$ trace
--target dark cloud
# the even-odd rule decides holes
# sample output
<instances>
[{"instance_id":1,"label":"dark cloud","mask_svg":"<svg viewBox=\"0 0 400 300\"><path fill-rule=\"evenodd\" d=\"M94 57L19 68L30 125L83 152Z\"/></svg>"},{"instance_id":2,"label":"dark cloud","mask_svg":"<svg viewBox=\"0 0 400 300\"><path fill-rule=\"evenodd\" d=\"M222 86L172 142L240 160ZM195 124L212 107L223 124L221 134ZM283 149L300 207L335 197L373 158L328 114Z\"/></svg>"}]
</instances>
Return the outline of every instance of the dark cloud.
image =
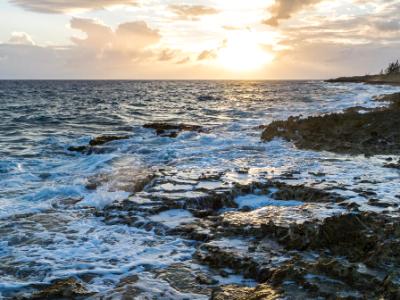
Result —
<instances>
[{"instance_id":1,"label":"dark cloud","mask_svg":"<svg viewBox=\"0 0 400 300\"><path fill-rule=\"evenodd\" d=\"M38 12L43 13L63 13L75 10L92 10L103 9L110 6L117 5L135 5L137 0L9 0L9 2L30 11Z\"/></svg>"},{"instance_id":2,"label":"dark cloud","mask_svg":"<svg viewBox=\"0 0 400 300\"><path fill-rule=\"evenodd\" d=\"M263 23L272 26L278 26L281 20L288 19L294 14L309 6L313 5L322 1L323 0L275 0L275 2L272 6L269 11L271 15L270 19L265 19Z\"/></svg>"},{"instance_id":3,"label":"dark cloud","mask_svg":"<svg viewBox=\"0 0 400 300\"><path fill-rule=\"evenodd\" d=\"M211 7L200 5L187 5L182 4L178 5L171 5L169 6L170 10L176 14L179 17L183 19L190 19L195 20L202 16L207 15L211 15L219 13L220 12L216 9Z\"/></svg>"}]
</instances>

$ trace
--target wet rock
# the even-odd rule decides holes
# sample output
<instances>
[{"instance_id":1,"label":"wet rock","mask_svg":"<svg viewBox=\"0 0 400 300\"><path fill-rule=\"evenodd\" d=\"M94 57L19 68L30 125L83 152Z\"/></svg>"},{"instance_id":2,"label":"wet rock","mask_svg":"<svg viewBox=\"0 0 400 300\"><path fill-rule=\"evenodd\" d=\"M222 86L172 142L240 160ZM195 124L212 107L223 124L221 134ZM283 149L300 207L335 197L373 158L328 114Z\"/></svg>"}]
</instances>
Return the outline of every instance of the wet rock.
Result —
<instances>
[{"instance_id":1,"label":"wet rock","mask_svg":"<svg viewBox=\"0 0 400 300\"><path fill-rule=\"evenodd\" d=\"M208 227L214 232L209 240L201 245L196 253L195 258L214 268L230 268L243 275L261 282L266 282L281 289L284 295L298 294L299 287L305 298L331 297L337 291L341 291L342 297L361 298L387 298L396 297L398 292L400 273L396 267L400 262L400 256L395 249L400 245L400 227L398 219L374 213L344 214L329 216L317 221L311 217L306 218L301 222L289 212L290 217L282 221L282 216L274 212L265 216L258 216L253 220L248 215L238 212L226 213L223 218L215 219L216 225ZM288 287L285 282L293 282ZM237 215L235 219L230 218L235 214Z\"/></svg>"},{"instance_id":2,"label":"wet rock","mask_svg":"<svg viewBox=\"0 0 400 300\"><path fill-rule=\"evenodd\" d=\"M102 145L109 142L118 140L129 139L129 136L125 135L119 135L121 136L115 135L105 135L103 136L99 136L91 140L89 143L90 146L97 146Z\"/></svg>"},{"instance_id":3,"label":"wet rock","mask_svg":"<svg viewBox=\"0 0 400 300\"><path fill-rule=\"evenodd\" d=\"M90 141L88 145L76 146L69 146L68 151L74 152L78 152L86 154L90 154L97 151L98 152L96 147L101 146L107 143L118 140L129 139L130 137L126 135L105 135L103 136L99 136L92 139Z\"/></svg>"},{"instance_id":4,"label":"wet rock","mask_svg":"<svg viewBox=\"0 0 400 300\"><path fill-rule=\"evenodd\" d=\"M84 146L72 146L68 147L68 151L75 152L79 152L84 153L89 152L90 149L91 148L86 145L82 145Z\"/></svg>"},{"instance_id":5,"label":"wet rock","mask_svg":"<svg viewBox=\"0 0 400 300\"><path fill-rule=\"evenodd\" d=\"M204 131L202 127L198 125L187 124L179 123L181 124L159 123L149 123L142 126L145 128L151 129L155 129L156 134L160 136L167 137L176 138L179 134L180 133L184 131L202 132Z\"/></svg>"},{"instance_id":6,"label":"wet rock","mask_svg":"<svg viewBox=\"0 0 400 300\"><path fill-rule=\"evenodd\" d=\"M384 164L384 167L387 168L400 169L400 160L397 162L388 163Z\"/></svg>"},{"instance_id":7,"label":"wet rock","mask_svg":"<svg viewBox=\"0 0 400 300\"><path fill-rule=\"evenodd\" d=\"M211 297L212 300L270 300L281 299L282 295L281 295L279 290L273 288L266 284L262 284L254 288L244 287L243 286L231 285L222 286L214 290Z\"/></svg>"},{"instance_id":8,"label":"wet rock","mask_svg":"<svg viewBox=\"0 0 400 300\"><path fill-rule=\"evenodd\" d=\"M211 101L219 99L215 97L210 95L201 95L197 97L198 101Z\"/></svg>"},{"instance_id":9,"label":"wet rock","mask_svg":"<svg viewBox=\"0 0 400 300\"><path fill-rule=\"evenodd\" d=\"M207 295L211 294L211 286L213 286L218 282L205 274L198 271L194 271L187 267L181 264L175 264L170 266L165 269L158 272L157 277L162 279L166 281L175 289L181 292L185 293L202 294Z\"/></svg>"},{"instance_id":10,"label":"wet rock","mask_svg":"<svg viewBox=\"0 0 400 300\"><path fill-rule=\"evenodd\" d=\"M400 94L395 94L390 97L391 103L389 107L377 109L366 113L360 113L353 111L348 111L344 113L336 113L302 119L298 117L291 117L285 121L275 121L265 127L261 137L262 141L270 141L276 137L280 137L293 142L298 148L321 151L322 150L341 153L373 155L380 154L400 154L400 135L397 130L400 125L400 121L398 117L400 110Z\"/></svg>"},{"instance_id":11,"label":"wet rock","mask_svg":"<svg viewBox=\"0 0 400 300\"><path fill-rule=\"evenodd\" d=\"M154 171L143 166L127 165L129 166L118 168L116 172L104 173L100 173L96 175L89 177L85 186L89 190L96 190L99 186L107 185L109 191L123 191L131 193L136 193L144 190L147 185L151 183L154 178L156 178Z\"/></svg>"},{"instance_id":12,"label":"wet rock","mask_svg":"<svg viewBox=\"0 0 400 300\"><path fill-rule=\"evenodd\" d=\"M56 208L64 208L64 209L73 207L76 204L83 200L83 198L66 198L68 199L63 199L52 203L52 207Z\"/></svg>"},{"instance_id":13,"label":"wet rock","mask_svg":"<svg viewBox=\"0 0 400 300\"><path fill-rule=\"evenodd\" d=\"M85 299L88 297L93 295L94 293L88 291L82 283L73 278L69 278L67 279L57 280L51 283L49 286L38 292L33 294L29 299L45 300L43 299L61 300L66 299L64 300L73 299Z\"/></svg>"}]
</instances>

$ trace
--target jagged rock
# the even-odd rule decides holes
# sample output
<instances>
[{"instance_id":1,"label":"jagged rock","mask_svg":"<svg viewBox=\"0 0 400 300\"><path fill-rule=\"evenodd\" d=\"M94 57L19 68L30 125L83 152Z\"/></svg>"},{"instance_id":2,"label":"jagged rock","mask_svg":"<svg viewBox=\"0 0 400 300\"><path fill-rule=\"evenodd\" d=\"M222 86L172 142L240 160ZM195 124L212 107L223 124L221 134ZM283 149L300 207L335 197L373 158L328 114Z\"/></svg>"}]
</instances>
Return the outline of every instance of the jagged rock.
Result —
<instances>
[{"instance_id":1,"label":"jagged rock","mask_svg":"<svg viewBox=\"0 0 400 300\"><path fill-rule=\"evenodd\" d=\"M279 291L265 284L261 284L254 288L242 287L244 286L230 285L222 286L214 290L211 297L212 300L270 300L281 299L281 295Z\"/></svg>"},{"instance_id":2,"label":"jagged rock","mask_svg":"<svg viewBox=\"0 0 400 300\"><path fill-rule=\"evenodd\" d=\"M341 153L373 155L380 154L400 154L400 135L397 129L400 127L400 120L398 117L400 110L400 94L395 94L382 99L391 100L390 107L377 109L364 113L359 113L355 111L348 111L344 113L335 113L327 115L311 117L304 119L297 117L291 117L285 121L274 121L270 125L263 127L261 139L264 141L269 141L276 137L280 137L293 142L299 148L315 150L319 151L323 150Z\"/></svg>"},{"instance_id":3,"label":"jagged rock","mask_svg":"<svg viewBox=\"0 0 400 300\"><path fill-rule=\"evenodd\" d=\"M72 152L79 152L87 154L91 154L96 148L96 146L100 146L110 142L118 140L129 139L129 136L125 135L119 135L121 136L115 135L105 135L103 136L99 136L92 139L90 141L88 145L76 146L71 146L67 149Z\"/></svg>"},{"instance_id":4,"label":"jagged rock","mask_svg":"<svg viewBox=\"0 0 400 300\"><path fill-rule=\"evenodd\" d=\"M398 74L379 74L377 75L353 76L351 77L341 77L333 79L327 80L327 82L336 83L357 83L378 84L393 84L398 85L400 82L400 75Z\"/></svg>"},{"instance_id":5,"label":"jagged rock","mask_svg":"<svg viewBox=\"0 0 400 300\"><path fill-rule=\"evenodd\" d=\"M99 136L91 140L89 143L90 146L98 146L112 141L125 139L129 139L129 136L125 135L120 136L116 135L105 135L103 136Z\"/></svg>"},{"instance_id":6,"label":"jagged rock","mask_svg":"<svg viewBox=\"0 0 400 300\"><path fill-rule=\"evenodd\" d=\"M162 136L167 137L176 138L180 132L185 131L203 132L203 128L200 125L182 124L156 123L151 123L143 125L144 128L153 129L156 131L156 134Z\"/></svg>"},{"instance_id":7,"label":"jagged rock","mask_svg":"<svg viewBox=\"0 0 400 300\"><path fill-rule=\"evenodd\" d=\"M163 270L157 271L157 277L162 279L166 281L175 289L181 292L186 293L203 294L207 295L211 294L211 287L218 283L217 281L211 278L205 274L198 271L194 271L187 267L181 264L175 264L170 266Z\"/></svg>"},{"instance_id":8,"label":"jagged rock","mask_svg":"<svg viewBox=\"0 0 400 300\"><path fill-rule=\"evenodd\" d=\"M56 280L49 285L49 286L38 292L33 294L29 299L45 300L43 299L56 300L85 299L88 297L93 295L94 293L88 291L83 284L78 281L74 278L69 278L67 279Z\"/></svg>"}]
</instances>

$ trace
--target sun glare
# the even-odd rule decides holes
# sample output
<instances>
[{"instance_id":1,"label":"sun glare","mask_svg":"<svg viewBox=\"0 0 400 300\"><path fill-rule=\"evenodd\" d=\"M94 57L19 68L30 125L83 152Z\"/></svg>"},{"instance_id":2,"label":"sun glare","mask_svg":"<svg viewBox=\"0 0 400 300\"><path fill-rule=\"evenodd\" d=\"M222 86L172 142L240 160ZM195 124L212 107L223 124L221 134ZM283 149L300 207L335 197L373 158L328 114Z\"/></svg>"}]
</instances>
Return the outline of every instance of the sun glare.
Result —
<instances>
[{"instance_id":1,"label":"sun glare","mask_svg":"<svg viewBox=\"0 0 400 300\"><path fill-rule=\"evenodd\" d=\"M273 60L273 55L263 50L259 43L253 36L249 34L245 35L241 34L232 37L228 39L225 45L219 50L218 57L218 61L220 65L227 69L234 71L252 71L260 68L269 63Z\"/></svg>"}]
</instances>

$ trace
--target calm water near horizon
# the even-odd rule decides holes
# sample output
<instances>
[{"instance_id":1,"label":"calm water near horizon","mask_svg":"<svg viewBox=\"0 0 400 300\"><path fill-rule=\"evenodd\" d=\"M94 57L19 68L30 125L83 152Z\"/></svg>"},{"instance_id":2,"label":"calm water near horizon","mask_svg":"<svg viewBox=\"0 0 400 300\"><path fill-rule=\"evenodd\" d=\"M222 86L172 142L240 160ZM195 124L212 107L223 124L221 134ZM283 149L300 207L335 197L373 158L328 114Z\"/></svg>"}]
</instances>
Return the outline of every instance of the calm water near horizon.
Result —
<instances>
[{"instance_id":1,"label":"calm water near horizon","mask_svg":"<svg viewBox=\"0 0 400 300\"><path fill-rule=\"evenodd\" d=\"M368 158L300 150L288 142L278 139L268 143L261 142L259 126L291 116L307 116L341 111L352 106L375 107L383 103L373 102L373 96L400 91L399 87L375 85L326 83L321 81L0 81L0 298L10 296L34 284L47 283L54 279L89 273L97 275L87 284L94 291L106 294L126 274L141 274L139 285L151 295L163 291L175 299L203 299L202 295L177 293L166 282L154 275L156 271L179 262L201 270L192 259L195 246L192 241L121 224L107 224L94 212L111 203L132 196L123 186L143 173L164 169L184 183L192 181L186 173L219 172L234 182L239 179L238 170L247 169L254 177L266 172L270 178L291 172L297 175L291 182L321 187L348 186L347 191L341 191L345 196L355 197L348 191L360 187L355 178L375 179L380 182L370 187L379 196L396 201L392 191L400 188L397 170L382 169L383 156ZM143 124L152 122L183 123L201 125L205 130L201 132L183 132L175 139L156 135L153 130L143 128ZM97 152L88 155L69 151L70 146L86 145L92 138L101 135L129 135L128 139L112 142ZM193 218L183 210L155 217L152 221L172 226L177 219ZM87 189L89 179L100 175L107 177L96 190ZM254 284L238 275L216 279L228 283ZM69 206L62 205L66 199L80 199ZM157 193L168 193L168 186L161 186ZM324 182L312 175L317 173L324 174Z\"/></svg>"}]
</instances>

